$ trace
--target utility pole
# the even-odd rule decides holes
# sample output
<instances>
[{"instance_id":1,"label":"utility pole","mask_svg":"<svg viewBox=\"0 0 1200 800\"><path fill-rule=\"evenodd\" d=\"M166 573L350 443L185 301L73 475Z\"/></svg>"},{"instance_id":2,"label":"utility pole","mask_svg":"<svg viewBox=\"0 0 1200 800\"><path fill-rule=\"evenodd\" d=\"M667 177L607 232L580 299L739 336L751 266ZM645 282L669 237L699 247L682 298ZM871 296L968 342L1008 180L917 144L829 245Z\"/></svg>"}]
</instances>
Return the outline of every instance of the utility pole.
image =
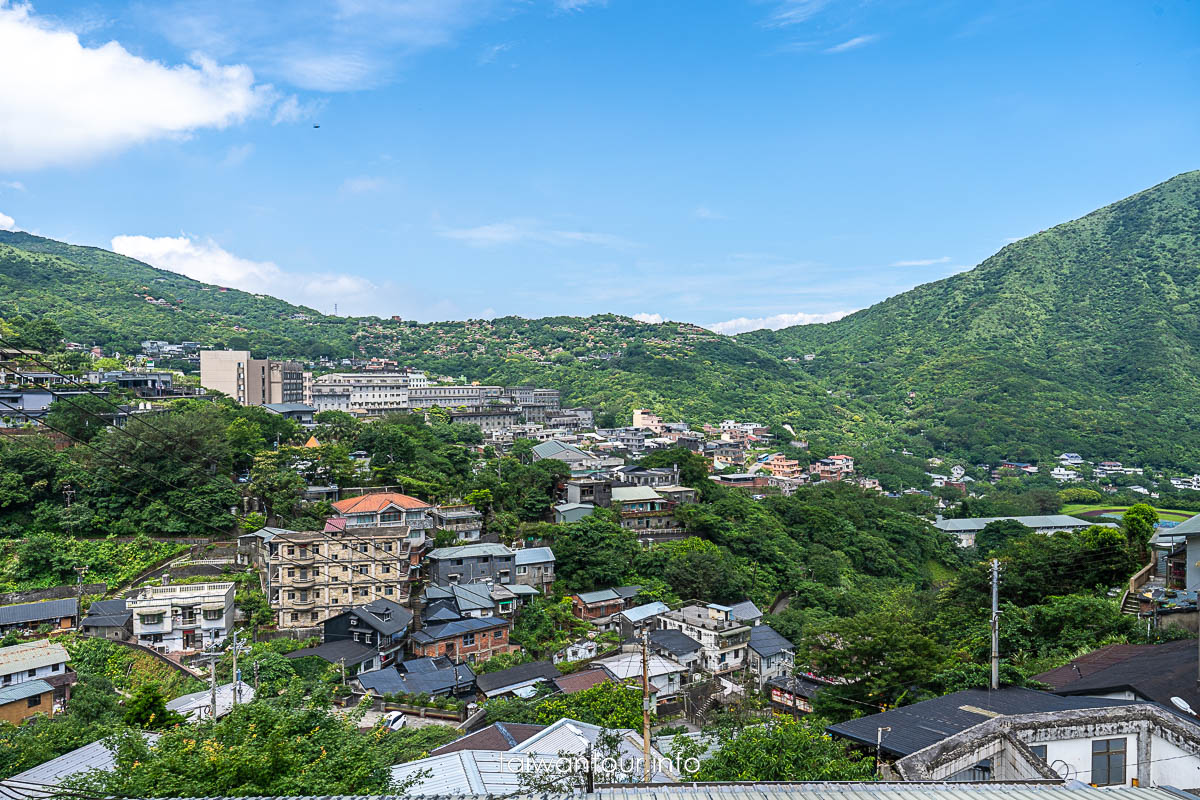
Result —
<instances>
[{"instance_id":1,"label":"utility pole","mask_svg":"<svg viewBox=\"0 0 1200 800\"><path fill-rule=\"evenodd\" d=\"M217 694L216 671L217 661L218 657L215 650L209 659L210 675L210 717L215 720L217 715Z\"/></svg>"},{"instance_id":2,"label":"utility pole","mask_svg":"<svg viewBox=\"0 0 1200 800\"><path fill-rule=\"evenodd\" d=\"M66 504L68 531L70 535L73 535L73 523L70 511L71 507L71 502L76 492L71 483L65 483L62 489Z\"/></svg>"},{"instance_id":3,"label":"utility pole","mask_svg":"<svg viewBox=\"0 0 1200 800\"><path fill-rule=\"evenodd\" d=\"M999 690L999 613L998 604L999 570L999 563L998 559L993 558L991 563L992 573L992 603L991 626L991 690Z\"/></svg>"},{"instance_id":4,"label":"utility pole","mask_svg":"<svg viewBox=\"0 0 1200 800\"><path fill-rule=\"evenodd\" d=\"M340 668L341 668L342 684L345 685L346 681L345 658L344 657L339 660Z\"/></svg>"},{"instance_id":5,"label":"utility pole","mask_svg":"<svg viewBox=\"0 0 1200 800\"><path fill-rule=\"evenodd\" d=\"M885 732L890 732L891 726L877 728L876 766L876 774L879 775L882 767L882 762L881 749L883 734Z\"/></svg>"},{"instance_id":6,"label":"utility pole","mask_svg":"<svg viewBox=\"0 0 1200 800\"><path fill-rule=\"evenodd\" d=\"M77 612L81 620L82 618L82 609L78 607L82 604L83 585L84 577L88 571L88 566L85 565L74 568L78 575L78 589Z\"/></svg>"},{"instance_id":7,"label":"utility pole","mask_svg":"<svg viewBox=\"0 0 1200 800\"><path fill-rule=\"evenodd\" d=\"M237 629L235 628L232 633L233 664L232 665L233 681L232 692L232 705L236 706L238 700L240 685L240 681L237 663L238 655Z\"/></svg>"},{"instance_id":8,"label":"utility pole","mask_svg":"<svg viewBox=\"0 0 1200 800\"><path fill-rule=\"evenodd\" d=\"M648 784L651 782L652 770L650 755L650 712L651 698L649 688L649 666L648 633L644 626L642 632L643 724L643 781Z\"/></svg>"},{"instance_id":9,"label":"utility pole","mask_svg":"<svg viewBox=\"0 0 1200 800\"><path fill-rule=\"evenodd\" d=\"M253 664L253 674L255 694L256 698L259 690L259 672L260 662L256 660Z\"/></svg>"}]
</instances>

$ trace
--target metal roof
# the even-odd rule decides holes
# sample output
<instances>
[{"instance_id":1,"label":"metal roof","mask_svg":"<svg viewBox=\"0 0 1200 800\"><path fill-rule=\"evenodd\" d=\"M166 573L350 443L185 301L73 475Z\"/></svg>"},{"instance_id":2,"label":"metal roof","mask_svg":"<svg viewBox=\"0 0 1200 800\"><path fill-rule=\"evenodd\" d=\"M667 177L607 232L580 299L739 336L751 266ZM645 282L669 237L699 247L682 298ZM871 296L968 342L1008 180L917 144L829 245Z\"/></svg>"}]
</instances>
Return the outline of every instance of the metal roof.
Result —
<instances>
[{"instance_id":1,"label":"metal roof","mask_svg":"<svg viewBox=\"0 0 1200 800\"><path fill-rule=\"evenodd\" d=\"M477 676L476 682L478 689L486 695L501 694L513 688L535 682L557 678L561 676L560 672L550 661L536 661L511 668Z\"/></svg>"},{"instance_id":2,"label":"metal roof","mask_svg":"<svg viewBox=\"0 0 1200 800\"><path fill-rule=\"evenodd\" d=\"M749 647L761 656L765 657L777 654L781 652L794 652L795 648L791 642L767 625L758 625L750 629Z\"/></svg>"},{"instance_id":3,"label":"metal roof","mask_svg":"<svg viewBox=\"0 0 1200 800\"><path fill-rule=\"evenodd\" d=\"M701 644L681 631L673 629L661 629L650 632L650 642L652 646L657 647L677 655L686 655L701 650Z\"/></svg>"},{"instance_id":4,"label":"metal roof","mask_svg":"<svg viewBox=\"0 0 1200 800\"><path fill-rule=\"evenodd\" d=\"M653 488L644 486L634 486L632 487L613 487L611 498L614 503L660 500L663 498Z\"/></svg>"},{"instance_id":5,"label":"metal roof","mask_svg":"<svg viewBox=\"0 0 1200 800\"><path fill-rule=\"evenodd\" d=\"M428 555L428 559L441 559L489 556L513 556L513 551L504 545L493 543L476 543L467 545L434 549Z\"/></svg>"},{"instance_id":6,"label":"metal roof","mask_svg":"<svg viewBox=\"0 0 1200 800\"><path fill-rule=\"evenodd\" d=\"M114 767L114 757L103 739L79 748L6 779L4 786L5 796L12 798L45 798L55 794L51 788L35 788L31 783L43 787L59 786L70 778L93 769L110 770ZM143 732L143 736L152 744L158 740L160 734Z\"/></svg>"},{"instance_id":7,"label":"metal roof","mask_svg":"<svg viewBox=\"0 0 1200 800\"><path fill-rule=\"evenodd\" d=\"M549 562L554 562L555 557L551 548L547 547L537 547L521 549L515 551L515 564L519 566Z\"/></svg>"},{"instance_id":8,"label":"metal roof","mask_svg":"<svg viewBox=\"0 0 1200 800\"><path fill-rule=\"evenodd\" d=\"M76 616L78 612L78 602L76 598L69 598L0 606L0 625L15 625Z\"/></svg>"},{"instance_id":9,"label":"metal roof","mask_svg":"<svg viewBox=\"0 0 1200 800\"><path fill-rule=\"evenodd\" d=\"M621 612L621 616L633 623L637 623L664 613L669 610L669 606L660 601L656 601L636 607Z\"/></svg>"},{"instance_id":10,"label":"metal roof","mask_svg":"<svg viewBox=\"0 0 1200 800\"><path fill-rule=\"evenodd\" d=\"M321 644L317 646L299 649L285 654L285 658L292 659L308 657L317 657L331 664L338 664L344 660L345 664L351 666L361 664L374 658L379 653L374 647L348 639L342 639Z\"/></svg>"},{"instance_id":11,"label":"metal roof","mask_svg":"<svg viewBox=\"0 0 1200 800\"><path fill-rule=\"evenodd\" d=\"M45 639L31 642L14 645L0 649L0 675L11 674L18 671L38 668L67 662L70 657L68 651L60 644Z\"/></svg>"},{"instance_id":12,"label":"metal roof","mask_svg":"<svg viewBox=\"0 0 1200 800\"><path fill-rule=\"evenodd\" d=\"M751 600L745 600L730 607L731 616L740 621L746 622L763 618L763 613Z\"/></svg>"},{"instance_id":13,"label":"metal roof","mask_svg":"<svg viewBox=\"0 0 1200 800\"><path fill-rule=\"evenodd\" d=\"M0 688L0 705L6 704L52 691L53 687L44 680L36 679L13 684Z\"/></svg>"},{"instance_id":14,"label":"metal roof","mask_svg":"<svg viewBox=\"0 0 1200 800\"><path fill-rule=\"evenodd\" d=\"M426 693L431 695L459 690L470 690L474 687L475 675L468 664L451 665L447 667L418 671L401 672L394 666L383 669L360 673L355 679L365 688L379 694L407 693L412 694Z\"/></svg>"},{"instance_id":15,"label":"metal roof","mask_svg":"<svg viewBox=\"0 0 1200 800\"><path fill-rule=\"evenodd\" d=\"M1135 704L1135 702L1108 698L1064 697L1045 692L1016 687L1003 687L998 690L968 689L917 703L831 725L826 728L829 733L875 747L878 729L885 726L892 729L883 736L882 749L892 755L906 756L996 716L1075 709L1097 708Z\"/></svg>"},{"instance_id":16,"label":"metal roof","mask_svg":"<svg viewBox=\"0 0 1200 800\"><path fill-rule=\"evenodd\" d=\"M954 519L943 519L934 523L935 527L947 532L979 532L989 523L1005 520L1012 520L1033 529L1046 528L1080 528L1098 524L1094 521L1089 521L1063 514L1051 515L1013 516Z\"/></svg>"},{"instance_id":17,"label":"metal roof","mask_svg":"<svg viewBox=\"0 0 1200 800\"><path fill-rule=\"evenodd\" d=\"M493 617L486 618L468 618L430 625L423 629L414 633L411 637L413 641L424 644L455 636L501 627L508 627L509 623L504 619Z\"/></svg>"},{"instance_id":18,"label":"metal roof","mask_svg":"<svg viewBox=\"0 0 1200 800\"><path fill-rule=\"evenodd\" d=\"M590 592L580 593L576 596L584 605L596 603L607 602L623 599L614 589L603 589Z\"/></svg>"}]
</instances>

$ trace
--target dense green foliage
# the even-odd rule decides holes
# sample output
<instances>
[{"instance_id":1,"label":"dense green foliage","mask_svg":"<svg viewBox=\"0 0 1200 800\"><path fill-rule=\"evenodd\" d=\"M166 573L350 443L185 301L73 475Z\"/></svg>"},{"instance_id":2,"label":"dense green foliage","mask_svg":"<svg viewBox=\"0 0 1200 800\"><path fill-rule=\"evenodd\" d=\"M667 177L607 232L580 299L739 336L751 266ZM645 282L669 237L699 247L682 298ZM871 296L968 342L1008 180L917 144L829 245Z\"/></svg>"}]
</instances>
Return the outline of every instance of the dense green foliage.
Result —
<instances>
[{"instance_id":1,"label":"dense green foliage","mask_svg":"<svg viewBox=\"0 0 1200 800\"><path fill-rule=\"evenodd\" d=\"M702 761L700 770L687 778L699 781L853 781L872 780L876 766L871 758L851 750L845 742L834 740L822 730L825 721L778 716L767 724L747 727L730 736L707 758Z\"/></svg>"},{"instance_id":2,"label":"dense green foliage","mask_svg":"<svg viewBox=\"0 0 1200 800\"><path fill-rule=\"evenodd\" d=\"M1200 467L1200 421L1195 400L1200 391L1200 172L1190 172L1085 216L1013 243L969 272L924 285L832 323L745 334L737 339L781 357L815 355L801 370L838 396L866 400L900 431L924 438L928 447L962 454L973 462L1042 458L1068 451L1162 466Z\"/></svg>"},{"instance_id":3,"label":"dense green foliage","mask_svg":"<svg viewBox=\"0 0 1200 800\"><path fill-rule=\"evenodd\" d=\"M610 682L605 682L573 694L556 694L539 696L528 700L517 697L488 700L485 705L487 723L506 722L548 725L560 719L568 718L610 729L640 728L642 719L642 699L639 687Z\"/></svg>"}]
</instances>

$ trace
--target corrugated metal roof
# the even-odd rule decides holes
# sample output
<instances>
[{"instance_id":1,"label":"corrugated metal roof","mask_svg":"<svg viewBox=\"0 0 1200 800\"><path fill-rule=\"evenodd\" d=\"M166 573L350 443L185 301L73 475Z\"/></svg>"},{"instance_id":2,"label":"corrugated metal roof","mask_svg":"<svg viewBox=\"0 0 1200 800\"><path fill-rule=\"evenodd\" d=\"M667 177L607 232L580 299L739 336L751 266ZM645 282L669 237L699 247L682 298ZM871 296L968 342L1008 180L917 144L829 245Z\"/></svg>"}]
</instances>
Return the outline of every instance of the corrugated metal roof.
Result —
<instances>
[{"instance_id":1,"label":"corrugated metal roof","mask_svg":"<svg viewBox=\"0 0 1200 800\"><path fill-rule=\"evenodd\" d=\"M749 647L761 656L765 657L788 651L794 651L794 647L791 642L767 625L759 625L751 628Z\"/></svg>"},{"instance_id":2,"label":"corrugated metal roof","mask_svg":"<svg viewBox=\"0 0 1200 800\"><path fill-rule=\"evenodd\" d=\"M113 755L102 740L84 746L6 779L4 795L11 798L44 798L54 794L51 789L33 787L17 788L24 785L37 784L44 786L59 786L70 778L93 769L111 770L114 765ZM159 734L142 733L152 744L158 740Z\"/></svg>"},{"instance_id":3,"label":"corrugated metal roof","mask_svg":"<svg viewBox=\"0 0 1200 800\"><path fill-rule=\"evenodd\" d=\"M0 688L0 705L6 704L52 691L53 687L46 681L39 679L25 681Z\"/></svg>"},{"instance_id":4,"label":"corrugated metal roof","mask_svg":"<svg viewBox=\"0 0 1200 800\"><path fill-rule=\"evenodd\" d=\"M503 545L495 543L477 543L453 547L439 548L431 551L427 557L433 559L463 558L485 556L509 556L513 554L512 550Z\"/></svg>"},{"instance_id":5,"label":"corrugated metal roof","mask_svg":"<svg viewBox=\"0 0 1200 800\"><path fill-rule=\"evenodd\" d=\"M671 609L666 604L660 601L655 601L650 603L632 608L625 611L621 612L621 616L625 618L632 623L637 623L666 612Z\"/></svg>"},{"instance_id":6,"label":"corrugated metal roof","mask_svg":"<svg viewBox=\"0 0 1200 800\"><path fill-rule=\"evenodd\" d=\"M78 602L76 598L69 598L0 606L0 625L15 625L32 622L37 622L76 616L78 612Z\"/></svg>"},{"instance_id":7,"label":"corrugated metal roof","mask_svg":"<svg viewBox=\"0 0 1200 800\"><path fill-rule=\"evenodd\" d=\"M515 564L519 566L533 564L548 562L553 562L555 559L552 549L548 547L536 547L534 548L526 548L515 551Z\"/></svg>"},{"instance_id":8,"label":"corrugated metal roof","mask_svg":"<svg viewBox=\"0 0 1200 800\"><path fill-rule=\"evenodd\" d=\"M0 648L0 675L67 662L70 658L67 650L60 644L46 640L39 640Z\"/></svg>"}]
</instances>

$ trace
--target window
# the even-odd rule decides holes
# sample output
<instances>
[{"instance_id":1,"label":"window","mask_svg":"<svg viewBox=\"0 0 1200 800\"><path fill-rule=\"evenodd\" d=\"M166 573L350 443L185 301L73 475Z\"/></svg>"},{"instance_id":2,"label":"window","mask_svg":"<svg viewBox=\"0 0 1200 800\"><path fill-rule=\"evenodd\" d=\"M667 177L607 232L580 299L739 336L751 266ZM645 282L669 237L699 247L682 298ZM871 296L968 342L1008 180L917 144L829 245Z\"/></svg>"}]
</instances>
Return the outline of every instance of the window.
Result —
<instances>
[{"instance_id":1,"label":"window","mask_svg":"<svg viewBox=\"0 0 1200 800\"><path fill-rule=\"evenodd\" d=\"M463 646L471 646L475 644L475 634L464 634L462 641Z\"/></svg>"},{"instance_id":2,"label":"window","mask_svg":"<svg viewBox=\"0 0 1200 800\"><path fill-rule=\"evenodd\" d=\"M203 616L205 620L213 621L221 619L223 616L223 611L215 609L208 609L203 611Z\"/></svg>"},{"instance_id":3,"label":"window","mask_svg":"<svg viewBox=\"0 0 1200 800\"><path fill-rule=\"evenodd\" d=\"M27 707L35 707L40 705L42 698L40 694L27 698Z\"/></svg>"},{"instance_id":4,"label":"window","mask_svg":"<svg viewBox=\"0 0 1200 800\"><path fill-rule=\"evenodd\" d=\"M36 676L36 669L29 669L27 672L27 676L32 678Z\"/></svg>"},{"instance_id":5,"label":"window","mask_svg":"<svg viewBox=\"0 0 1200 800\"><path fill-rule=\"evenodd\" d=\"M385 595L391 596L393 593L393 588L389 586L384 589Z\"/></svg>"},{"instance_id":6,"label":"window","mask_svg":"<svg viewBox=\"0 0 1200 800\"><path fill-rule=\"evenodd\" d=\"M1047 745L1030 745L1029 748L1033 753L1036 756L1045 762L1047 758Z\"/></svg>"},{"instance_id":7,"label":"window","mask_svg":"<svg viewBox=\"0 0 1200 800\"><path fill-rule=\"evenodd\" d=\"M516 574L520 576L521 575L526 575L528 571L528 567L524 566L517 566L516 569Z\"/></svg>"},{"instance_id":8,"label":"window","mask_svg":"<svg viewBox=\"0 0 1200 800\"><path fill-rule=\"evenodd\" d=\"M290 545L287 549L287 555L295 555L295 552L296 548Z\"/></svg>"},{"instance_id":9,"label":"window","mask_svg":"<svg viewBox=\"0 0 1200 800\"><path fill-rule=\"evenodd\" d=\"M318 621L319 619L319 613L315 611L311 613L311 620L314 621Z\"/></svg>"},{"instance_id":10,"label":"window","mask_svg":"<svg viewBox=\"0 0 1200 800\"><path fill-rule=\"evenodd\" d=\"M294 577L295 577L295 569L291 568L290 567L287 571L287 575L289 578Z\"/></svg>"},{"instance_id":11,"label":"window","mask_svg":"<svg viewBox=\"0 0 1200 800\"><path fill-rule=\"evenodd\" d=\"M50 672L58 672L60 668L61 664L53 664L52 663Z\"/></svg>"},{"instance_id":12,"label":"window","mask_svg":"<svg viewBox=\"0 0 1200 800\"><path fill-rule=\"evenodd\" d=\"M159 613L160 614L149 614L141 615L141 620L144 625L154 625L161 624L163 620L163 614Z\"/></svg>"},{"instance_id":13,"label":"window","mask_svg":"<svg viewBox=\"0 0 1200 800\"><path fill-rule=\"evenodd\" d=\"M1121 785L1125 784L1126 738L1094 740L1092 744L1092 767L1090 783L1099 786Z\"/></svg>"},{"instance_id":14,"label":"window","mask_svg":"<svg viewBox=\"0 0 1200 800\"><path fill-rule=\"evenodd\" d=\"M290 619L293 623L294 622L298 621L298 614L294 612L290 614Z\"/></svg>"},{"instance_id":15,"label":"window","mask_svg":"<svg viewBox=\"0 0 1200 800\"><path fill-rule=\"evenodd\" d=\"M400 514L397 512L385 512L380 514L380 522L394 522L400 520Z\"/></svg>"}]
</instances>

